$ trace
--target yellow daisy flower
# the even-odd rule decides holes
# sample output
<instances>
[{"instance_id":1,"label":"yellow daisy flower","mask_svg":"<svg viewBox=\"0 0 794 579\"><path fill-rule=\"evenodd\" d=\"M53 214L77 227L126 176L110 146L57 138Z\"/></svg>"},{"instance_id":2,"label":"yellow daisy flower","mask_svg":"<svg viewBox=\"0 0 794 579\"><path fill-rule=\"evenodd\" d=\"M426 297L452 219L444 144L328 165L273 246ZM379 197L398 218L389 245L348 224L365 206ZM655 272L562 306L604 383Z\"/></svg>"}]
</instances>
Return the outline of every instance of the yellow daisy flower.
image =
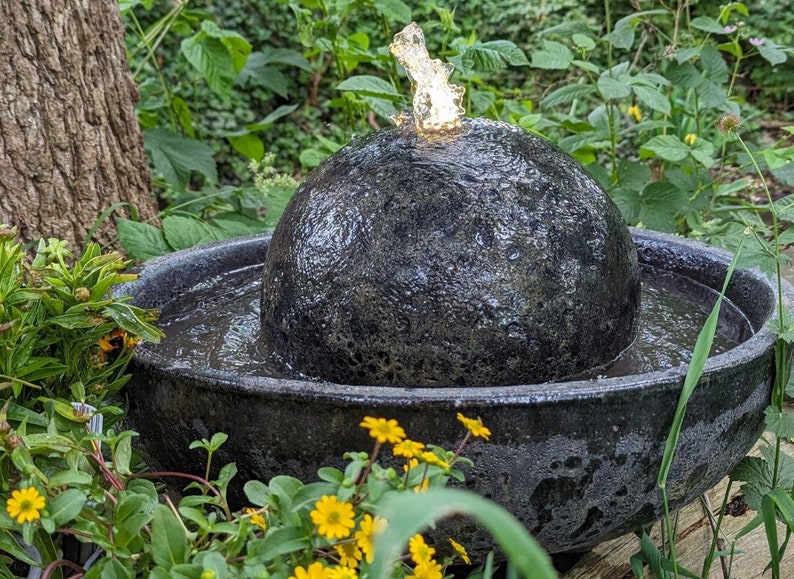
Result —
<instances>
[{"instance_id":1,"label":"yellow daisy flower","mask_svg":"<svg viewBox=\"0 0 794 579\"><path fill-rule=\"evenodd\" d=\"M360 426L368 430L371 437L381 444L386 443L397 444L406 438L405 431L398 424L396 420L392 419L377 418L366 416L360 424Z\"/></svg>"},{"instance_id":2,"label":"yellow daisy flower","mask_svg":"<svg viewBox=\"0 0 794 579\"><path fill-rule=\"evenodd\" d=\"M470 565L471 561L465 548L450 537L448 540L456 554L465 564Z\"/></svg>"},{"instance_id":3,"label":"yellow daisy flower","mask_svg":"<svg viewBox=\"0 0 794 579\"><path fill-rule=\"evenodd\" d=\"M363 555L357 543L353 542L346 542L335 545L335 549L340 557L340 564L345 567L354 568L358 567L358 562L362 559Z\"/></svg>"},{"instance_id":4,"label":"yellow daisy flower","mask_svg":"<svg viewBox=\"0 0 794 579\"><path fill-rule=\"evenodd\" d=\"M445 461L441 459L434 453L430 451L426 451L421 453L418 457L421 462L431 465L437 466L443 469L449 469L449 464Z\"/></svg>"},{"instance_id":5,"label":"yellow daisy flower","mask_svg":"<svg viewBox=\"0 0 794 579\"><path fill-rule=\"evenodd\" d=\"M479 417L475 419L468 418L461 413L457 413L457 418L474 437L482 438L487 441L491 435L491 431L483 425L482 421Z\"/></svg>"},{"instance_id":6,"label":"yellow daisy flower","mask_svg":"<svg viewBox=\"0 0 794 579\"><path fill-rule=\"evenodd\" d=\"M370 564L374 559L374 536L384 531L388 521L380 517L373 517L369 514L365 514L360 523L360 530L356 532L354 536L357 544L365 556L365 560Z\"/></svg>"},{"instance_id":7,"label":"yellow daisy flower","mask_svg":"<svg viewBox=\"0 0 794 579\"><path fill-rule=\"evenodd\" d=\"M401 456L410 459L417 456L425 446L423 443L406 439L394 446L393 453L396 456Z\"/></svg>"},{"instance_id":8,"label":"yellow daisy flower","mask_svg":"<svg viewBox=\"0 0 794 579\"><path fill-rule=\"evenodd\" d=\"M351 530L355 527L355 523L354 519L355 515L353 507L350 503L338 500L336 496L330 495L324 495L315 505L315 510L310 512L310 516L314 524L318 526L318 533L330 540L347 538L351 533Z\"/></svg>"},{"instance_id":9,"label":"yellow daisy flower","mask_svg":"<svg viewBox=\"0 0 794 579\"><path fill-rule=\"evenodd\" d=\"M432 560L420 563L414 568L414 574L406 577L406 579L443 579L442 568L440 564L435 561Z\"/></svg>"},{"instance_id":10,"label":"yellow daisy flower","mask_svg":"<svg viewBox=\"0 0 794 579\"><path fill-rule=\"evenodd\" d=\"M245 508L245 512L248 516L251 523L256 526L261 528L262 530L266 530L266 522L264 518L256 509L250 508Z\"/></svg>"},{"instance_id":11,"label":"yellow daisy flower","mask_svg":"<svg viewBox=\"0 0 794 579\"><path fill-rule=\"evenodd\" d=\"M10 516L20 524L40 519L40 513L44 508L46 502L44 498L35 487L29 487L24 489L14 490L11 497L7 500L6 509Z\"/></svg>"},{"instance_id":12,"label":"yellow daisy flower","mask_svg":"<svg viewBox=\"0 0 794 579\"><path fill-rule=\"evenodd\" d=\"M415 458L411 458L403 467L404 472L408 472L419 465L419 461Z\"/></svg>"},{"instance_id":13,"label":"yellow daisy flower","mask_svg":"<svg viewBox=\"0 0 794 579\"><path fill-rule=\"evenodd\" d=\"M684 142L688 145L693 146L697 140L697 134L692 133L688 133L684 138Z\"/></svg>"},{"instance_id":14,"label":"yellow daisy flower","mask_svg":"<svg viewBox=\"0 0 794 579\"><path fill-rule=\"evenodd\" d=\"M289 579L330 579L329 574L329 569L325 567L319 562L314 562L306 568L302 567L303 566L296 567Z\"/></svg>"},{"instance_id":15,"label":"yellow daisy flower","mask_svg":"<svg viewBox=\"0 0 794 579\"><path fill-rule=\"evenodd\" d=\"M642 120L642 113L640 107L636 105L632 105L627 109L627 113L635 118L636 121L638 122Z\"/></svg>"},{"instance_id":16,"label":"yellow daisy flower","mask_svg":"<svg viewBox=\"0 0 794 579\"><path fill-rule=\"evenodd\" d=\"M422 534L417 534L409 539L409 551L412 561L417 565L432 561L432 558L436 552L435 548L427 545Z\"/></svg>"},{"instance_id":17,"label":"yellow daisy flower","mask_svg":"<svg viewBox=\"0 0 794 579\"><path fill-rule=\"evenodd\" d=\"M355 569L342 566L331 568L328 574L328 579L358 579L357 573Z\"/></svg>"}]
</instances>

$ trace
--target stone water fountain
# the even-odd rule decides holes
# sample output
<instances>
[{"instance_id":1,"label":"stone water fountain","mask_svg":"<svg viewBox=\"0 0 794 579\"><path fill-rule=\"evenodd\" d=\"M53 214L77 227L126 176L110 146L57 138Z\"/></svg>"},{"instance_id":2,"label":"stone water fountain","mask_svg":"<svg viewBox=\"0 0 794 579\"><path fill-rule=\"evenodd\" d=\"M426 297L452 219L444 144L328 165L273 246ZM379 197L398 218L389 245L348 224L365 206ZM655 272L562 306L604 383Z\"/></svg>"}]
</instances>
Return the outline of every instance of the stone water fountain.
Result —
<instances>
[{"instance_id":1,"label":"stone water fountain","mask_svg":"<svg viewBox=\"0 0 794 579\"><path fill-rule=\"evenodd\" d=\"M152 457L170 470L201 471L189 441L223 430L230 438L217 454L217 464L237 462L240 482L286 474L313 481L320 466L340 463L344 451L369 448L369 438L355 427L366 414L398 419L412 438L454 448L461 438L456 412L481 417L494 434L488 444L474 443L466 450L477 466L467 473L467 487L507 507L550 552L581 550L658 519L662 506L655 480L695 337L722 285L731 256L705 245L662 234L627 229L609 198L574 160L545 141L504 123L459 118L460 90L447 84L448 69L427 57L420 30L414 24L396 37L393 49L414 83L414 112L393 126L352 142L312 172L294 196L274 234L236 239L192 249L147 262L126 290L140 306L160 308L167 340L136 352L129 391L131 420ZM672 509L682 507L719 481L751 448L760 434L774 376L771 323L776 303L775 285L758 271L736 270L728 287L714 350L691 400L667 487ZM466 521L452 521L453 533L476 555L491 549L490 538ZM432 91L452 94L450 101L428 96ZM793 290L786 284L784 299L790 305Z\"/></svg>"}]
</instances>

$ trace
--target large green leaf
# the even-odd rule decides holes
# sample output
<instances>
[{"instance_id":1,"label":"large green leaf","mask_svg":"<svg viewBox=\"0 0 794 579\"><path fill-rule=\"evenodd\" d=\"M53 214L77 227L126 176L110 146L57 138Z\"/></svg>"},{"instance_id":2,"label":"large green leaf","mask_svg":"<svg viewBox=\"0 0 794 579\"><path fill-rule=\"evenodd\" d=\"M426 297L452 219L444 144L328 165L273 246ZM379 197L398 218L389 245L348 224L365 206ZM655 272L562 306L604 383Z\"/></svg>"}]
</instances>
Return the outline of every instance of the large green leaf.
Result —
<instances>
[{"instance_id":1,"label":"large green leaf","mask_svg":"<svg viewBox=\"0 0 794 579\"><path fill-rule=\"evenodd\" d=\"M195 217L173 216L164 218L162 224L165 237L168 242L173 248L178 250L192 247L201 244L217 240L212 228Z\"/></svg>"},{"instance_id":2,"label":"large green leaf","mask_svg":"<svg viewBox=\"0 0 794 579\"><path fill-rule=\"evenodd\" d=\"M151 542L149 546L150 552L154 561L166 569L170 569L174 564L185 563L189 548L188 541L185 529L174 513L166 505L156 505L151 526Z\"/></svg>"},{"instance_id":3,"label":"large green leaf","mask_svg":"<svg viewBox=\"0 0 794 579\"><path fill-rule=\"evenodd\" d=\"M545 107L549 107L562 104L567 104L577 99L593 94L596 90L592 84L569 84L553 91L547 95L541 100L540 104Z\"/></svg>"},{"instance_id":4,"label":"large green leaf","mask_svg":"<svg viewBox=\"0 0 794 579\"><path fill-rule=\"evenodd\" d=\"M689 155L690 151L689 147L676 136L670 135L657 135L644 144L641 149L641 153L645 156L655 156L667 161L674 162L679 162L685 159ZM649 151L653 155L648 155Z\"/></svg>"},{"instance_id":5,"label":"large green leaf","mask_svg":"<svg viewBox=\"0 0 794 579\"><path fill-rule=\"evenodd\" d=\"M762 44L757 47L760 55L772 65L783 64L787 59L787 54L777 46L775 42L769 39L763 39Z\"/></svg>"},{"instance_id":6,"label":"large green leaf","mask_svg":"<svg viewBox=\"0 0 794 579\"><path fill-rule=\"evenodd\" d=\"M523 51L512 42L505 40L496 40L483 43L478 42L466 49L462 56L461 62L466 70L493 71L502 69L508 66L523 66L531 64Z\"/></svg>"},{"instance_id":7,"label":"large green leaf","mask_svg":"<svg viewBox=\"0 0 794 579\"><path fill-rule=\"evenodd\" d=\"M381 78L370 75L358 75L349 77L337 85L337 90L356 92L388 99L401 99L402 95L393 87L391 83Z\"/></svg>"},{"instance_id":8,"label":"large green leaf","mask_svg":"<svg viewBox=\"0 0 794 579\"><path fill-rule=\"evenodd\" d=\"M48 507L49 515L53 520L57 527L62 526L76 517L81 511L87 499L83 492L77 489L70 488L64 491L51 499Z\"/></svg>"},{"instance_id":9,"label":"large green leaf","mask_svg":"<svg viewBox=\"0 0 794 579\"><path fill-rule=\"evenodd\" d=\"M181 52L188 62L199 72L212 90L226 102L230 101L232 87L236 77L234 60L228 49L220 39L211 37L202 31L189 38L184 39L181 44Z\"/></svg>"},{"instance_id":10,"label":"large green leaf","mask_svg":"<svg viewBox=\"0 0 794 579\"><path fill-rule=\"evenodd\" d=\"M647 86L634 85L632 89L638 100L647 107L667 115L671 114L671 107L669 99L661 92L658 89Z\"/></svg>"},{"instance_id":11,"label":"large green leaf","mask_svg":"<svg viewBox=\"0 0 794 579\"><path fill-rule=\"evenodd\" d=\"M532 53L531 66L535 68L558 70L565 70L569 67L575 56L568 47L563 44L553 41L544 40L542 50Z\"/></svg>"},{"instance_id":12,"label":"large green leaf","mask_svg":"<svg viewBox=\"0 0 794 579\"><path fill-rule=\"evenodd\" d=\"M251 52L252 48L250 43L245 38L235 31L222 29L213 21L209 19L204 19L201 24L201 28L210 38L214 38L220 40L227 50L230 57L234 65L234 71L235 75L243 69Z\"/></svg>"},{"instance_id":13,"label":"large green leaf","mask_svg":"<svg viewBox=\"0 0 794 579\"><path fill-rule=\"evenodd\" d=\"M163 234L162 230L150 224L121 218L117 222L117 231L120 243L131 256L142 261L168 253L173 250L168 245Z\"/></svg>"},{"instance_id":14,"label":"large green leaf","mask_svg":"<svg viewBox=\"0 0 794 579\"><path fill-rule=\"evenodd\" d=\"M631 95L632 87L621 79L612 77L608 73L604 73L598 78L597 83L598 88L602 96L607 100L616 99L623 99Z\"/></svg>"},{"instance_id":15,"label":"large green leaf","mask_svg":"<svg viewBox=\"0 0 794 579\"><path fill-rule=\"evenodd\" d=\"M690 21L690 26L699 30L715 34L721 34L725 33L724 27L716 20L707 16L697 16Z\"/></svg>"},{"instance_id":16,"label":"large green leaf","mask_svg":"<svg viewBox=\"0 0 794 579\"><path fill-rule=\"evenodd\" d=\"M388 20L392 20L404 24L409 24L412 19L412 15L411 8L406 4L400 0L373 0L373 6L376 12L377 12Z\"/></svg>"},{"instance_id":17,"label":"large green leaf","mask_svg":"<svg viewBox=\"0 0 794 579\"><path fill-rule=\"evenodd\" d=\"M145 148L151 155L155 170L173 187L178 190L184 190L193 172L201 174L211 183L216 183L218 179L217 169L212 150L209 146L197 140L183 137L175 133L160 129L144 130L144 142Z\"/></svg>"}]
</instances>

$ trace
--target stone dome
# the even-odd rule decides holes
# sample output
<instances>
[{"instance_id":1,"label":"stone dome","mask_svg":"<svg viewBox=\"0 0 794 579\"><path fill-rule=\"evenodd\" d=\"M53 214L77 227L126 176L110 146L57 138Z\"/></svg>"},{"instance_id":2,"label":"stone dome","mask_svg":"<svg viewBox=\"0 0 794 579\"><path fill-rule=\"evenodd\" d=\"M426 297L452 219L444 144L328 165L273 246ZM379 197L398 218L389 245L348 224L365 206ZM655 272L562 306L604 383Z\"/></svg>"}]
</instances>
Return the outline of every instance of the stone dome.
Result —
<instances>
[{"instance_id":1,"label":"stone dome","mask_svg":"<svg viewBox=\"0 0 794 579\"><path fill-rule=\"evenodd\" d=\"M261 320L264 344L294 370L332 382L430 387L529 384L558 380L609 363L634 341L641 296L636 251L617 207L577 161L548 142L517 127L500 122L466 119L455 133L420 138L410 126L391 127L353 141L311 172L293 197L273 235L264 266Z\"/></svg>"}]
</instances>

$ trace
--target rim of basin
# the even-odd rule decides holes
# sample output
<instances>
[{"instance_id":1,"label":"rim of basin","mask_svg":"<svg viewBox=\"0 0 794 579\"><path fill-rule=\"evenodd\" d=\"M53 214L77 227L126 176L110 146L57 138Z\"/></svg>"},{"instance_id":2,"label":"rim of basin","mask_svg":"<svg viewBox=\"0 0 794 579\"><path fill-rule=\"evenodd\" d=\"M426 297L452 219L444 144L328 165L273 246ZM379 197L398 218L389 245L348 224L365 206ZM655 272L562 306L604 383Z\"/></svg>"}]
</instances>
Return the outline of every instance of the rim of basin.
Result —
<instances>
[{"instance_id":1,"label":"rim of basin","mask_svg":"<svg viewBox=\"0 0 794 579\"><path fill-rule=\"evenodd\" d=\"M618 377L503 386L436 387L403 387L372 385L347 385L318 380L287 379L238 374L214 369L188 367L160 355L151 346L143 344L134 355L136 363L191 379L197 387L229 390L253 395L319 399L366 405L419 405L435 402L451 403L462 408L469 405L508 405L547 404L621 393L625 391L681 388L689 365L651 372ZM271 234L259 234L199 246L149 260L138 269L139 279L121 287L117 293L131 296L138 306L159 308L175 300L194 285L222 272L237 270L262 264ZM703 371L704 375L729 370L742 362L755 359L768 353L777 339L770 326L776 317L776 282L757 270L735 270L732 285L738 274L751 284L765 287L764 296L755 288L755 297L765 302L753 317L764 321L760 328L753 322L754 335L726 352L710 357ZM688 261L686 265L696 271L705 264L717 266L718 288L733 256L728 252L700 242L656 232L630 228L642 264L667 260L675 265ZM794 287L783 279L784 305L790 310L794 301ZM175 279L174 270L181 272ZM163 288L163 278L169 281ZM664 257L665 247L670 255ZM745 311L740 302L738 308Z\"/></svg>"}]
</instances>

